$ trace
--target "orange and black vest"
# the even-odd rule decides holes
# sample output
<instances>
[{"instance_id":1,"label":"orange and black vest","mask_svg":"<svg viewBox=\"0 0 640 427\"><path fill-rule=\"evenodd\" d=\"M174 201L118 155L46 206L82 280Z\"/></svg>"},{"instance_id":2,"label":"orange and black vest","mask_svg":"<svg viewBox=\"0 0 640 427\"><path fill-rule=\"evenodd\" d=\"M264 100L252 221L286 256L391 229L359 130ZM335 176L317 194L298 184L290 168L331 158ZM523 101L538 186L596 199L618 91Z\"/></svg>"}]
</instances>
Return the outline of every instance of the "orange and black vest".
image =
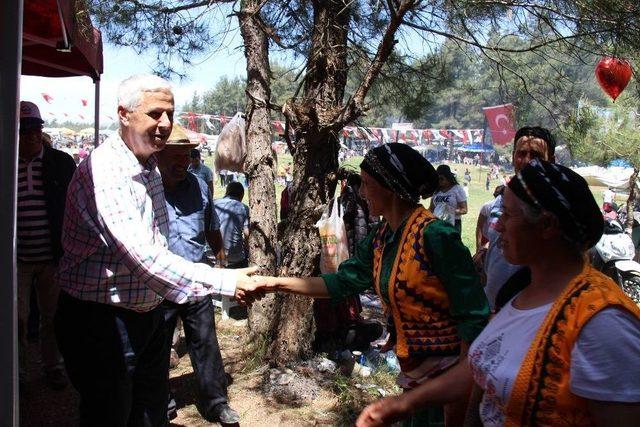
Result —
<instances>
[{"instance_id":1,"label":"orange and black vest","mask_svg":"<svg viewBox=\"0 0 640 427\"><path fill-rule=\"evenodd\" d=\"M388 288L389 304L385 304L385 312L392 317L396 332L396 353L403 369L411 369L427 357L455 355L459 354L461 341L457 334L456 323L450 313L450 305L448 295L441 281L433 272L425 249L423 235L425 229L437 218L423 207L419 205L408 219L401 238L389 280ZM375 288L382 301L380 286L380 279L384 246L384 235L389 225L385 223L379 229L373 241L373 267Z\"/></svg>"},{"instance_id":2,"label":"orange and black vest","mask_svg":"<svg viewBox=\"0 0 640 427\"><path fill-rule=\"evenodd\" d=\"M549 310L526 355L514 384L506 409L505 426L554 426L558 425L575 426L593 426L594 422L587 408L587 400L570 392L570 379L571 353L583 326L597 313L608 307L617 307L627 310L640 318L640 308L610 279L587 264L581 273L573 279Z\"/></svg>"}]
</instances>

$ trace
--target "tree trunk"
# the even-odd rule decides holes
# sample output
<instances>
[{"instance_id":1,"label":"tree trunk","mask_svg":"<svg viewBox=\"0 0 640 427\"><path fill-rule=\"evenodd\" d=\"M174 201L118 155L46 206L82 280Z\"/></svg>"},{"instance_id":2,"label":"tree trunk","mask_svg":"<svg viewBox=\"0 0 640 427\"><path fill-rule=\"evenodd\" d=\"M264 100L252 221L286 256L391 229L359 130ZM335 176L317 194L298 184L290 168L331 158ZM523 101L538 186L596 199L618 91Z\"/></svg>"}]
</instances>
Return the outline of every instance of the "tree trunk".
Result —
<instances>
[{"instance_id":1,"label":"tree trunk","mask_svg":"<svg viewBox=\"0 0 640 427\"><path fill-rule=\"evenodd\" d=\"M630 235L632 234L632 231L634 219L633 215L636 196L636 185L638 178L640 170L638 168L634 168L634 171L631 176L629 181L629 185L630 189L628 198L626 204L626 211L627 215L625 227L625 232Z\"/></svg>"},{"instance_id":2,"label":"tree trunk","mask_svg":"<svg viewBox=\"0 0 640 427\"><path fill-rule=\"evenodd\" d=\"M241 33L244 41L244 51L247 63L247 90L246 125L247 157L245 163L245 171L249 184L250 232L248 245L250 257L250 264L260 266L262 274L275 275L276 257L275 244L277 240L276 229L276 199L274 182L276 173L276 164L271 145L272 134L270 113L267 103L270 98L270 69L268 53L268 41L259 24L259 8L260 0L247 0L242 2L241 11L239 17ZM275 295L269 295L261 301L254 304L249 312L249 329L253 337L265 336L271 330L271 322L274 318L275 302Z\"/></svg>"},{"instance_id":3,"label":"tree trunk","mask_svg":"<svg viewBox=\"0 0 640 427\"><path fill-rule=\"evenodd\" d=\"M303 99L287 103L284 110L286 118L295 131L293 197L283 239L283 256L280 274L288 276L317 276L320 250L320 239L315 225L335 188L335 174L338 164L337 156L339 144L334 121L342 104L347 77L347 36L350 17L349 2L344 0L317 0L312 2L314 9L314 27L305 78ZM271 361L279 367L311 356L314 330L312 299L293 295L279 295L277 299L280 306L270 347Z\"/></svg>"}]
</instances>

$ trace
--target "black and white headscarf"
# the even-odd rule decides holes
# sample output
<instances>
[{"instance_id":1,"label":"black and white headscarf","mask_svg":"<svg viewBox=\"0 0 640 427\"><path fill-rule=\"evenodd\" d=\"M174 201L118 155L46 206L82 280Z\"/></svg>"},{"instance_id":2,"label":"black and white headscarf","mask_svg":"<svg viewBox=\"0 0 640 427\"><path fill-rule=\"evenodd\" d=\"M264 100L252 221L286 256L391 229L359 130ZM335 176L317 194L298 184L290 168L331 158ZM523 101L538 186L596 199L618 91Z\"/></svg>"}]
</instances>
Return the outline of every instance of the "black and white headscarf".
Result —
<instances>
[{"instance_id":1,"label":"black and white headscarf","mask_svg":"<svg viewBox=\"0 0 640 427\"><path fill-rule=\"evenodd\" d=\"M603 233L604 223L600 209L591 192L586 181L571 169L539 159L533 159L508 184L509 189L520 199L529 205L540 210L545 210L556 215L565 235L568 239L577 243L581 248L586 249L590 248L597 243Z\"/></svg>"},{"instance_id":2,"label":"black and white headscarf","mask_svg":"<svg viewBox=\"0 0 640 427\"><path fill-rule=\"evenodd\" d=\"M436 171L431 164L418 152L405 144L399 143L384 144L369 151L360 165L361 169L378 181L379 183L393 191L402 200L417 203L421 197L425 198L431 196L437 187L438 183L438 177Z\"/></svg>"}]
</instances>

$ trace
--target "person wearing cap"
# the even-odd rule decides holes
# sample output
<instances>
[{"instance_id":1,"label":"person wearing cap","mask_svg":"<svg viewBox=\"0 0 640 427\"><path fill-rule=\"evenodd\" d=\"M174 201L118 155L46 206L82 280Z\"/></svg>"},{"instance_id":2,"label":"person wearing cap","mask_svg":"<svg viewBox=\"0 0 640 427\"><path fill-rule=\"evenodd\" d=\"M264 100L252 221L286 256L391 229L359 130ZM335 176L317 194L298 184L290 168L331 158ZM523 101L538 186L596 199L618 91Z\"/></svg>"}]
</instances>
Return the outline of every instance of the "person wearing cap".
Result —
<instances>
[{"instance_id":1,"label":"person wearing cap","mask_svg":"<svg viewBox=\"0 0 640 427\"><path fill-rule=\"evenodd\" d=\"M227 295L247 304L262 296L257 283L247 275L249 271L215 269L203 263L194 263L168 251L169 219L161 176L157 167L157 153L163 149L172 129L174 106L173 94L168 81L153 75L136 75L124 80L118 88L118 116L120 129L94 150L89 158L80 164L69 185L62 239L64 254L60 263L58 279L62 287L56 319L56 331L70 380L79 393L81 425L118 426L165 425L167 421L168 371L169 351L161 302L166 299L176 303L184 303L214 294Z\"/></svg>"},{"instance_id":2,"label":"person wearing cap","mask_svg":"<svg viewBox=\"0 0 640 427\"><path fill-rule=\"evenodd\" d=\"M465 368L458 363L466 354L468 346L482 330L488 318L489 308L469 252L462 242L459 234L452 226L437 218L419 203L420 198L430 197L438 185L438 175L432 165L419 153L405 144L391 143L374 148L368 152L360 166L362 182L360 192L367 201L371 215L384 217L357 246L353 256L340 264L337 273L308 278L274 277L261 279L267 282L267 289L338 301L371 288L376 290L393 325L390 330L401 370L397 383L407 392L424 383L436 381L443 376L457 377ZM411 425L432 426L443 425L446 411L449 422L462 421L455 416L465 415L466 399L461 397L447 408L437 405L415 412L407 423ZM471 385L471 379L466 379L467 390Z\"/></svg>"},{"instance_id":3,"label":"person wearing cap","mask_svg":"<svg viewBox=\"0 0 640 427\"><path fill-rule=\"evenodd\" d=\"M38 108L33 102L21 101L20 106L17 211L17 257L19 365L21 383L26 380L27 327L30 304L30 294L33 282L40 312L40 337L43 369L48 383L53 389L63 389L68 382L64 370L63 360L58 349L54 331L54 317L58 301L59 287L53 277L62 253L61 237L67 189L76 168L75 163L69 155L44 143L42 129L43 121Z\"/></svg>"},{"instance_id":4,"label":"person wearing cap","mask_svg":"<svg viewBox=\"0 0 640 427\"><path fill-rule=\"evenodd\" d=\"M477 405L469 405L468 425L501 426L610 426L636 426L640 411L640 310L611 279L594 269L584 252L598 241L603 231L603 218L585 180L570 169L535 158L510 180L503 198L503 212L496 227L502 235L502 247L505 258L512 264L527 266L531 272L531 281L497 313L470 346L465 373L477 383L473 395L479 397ZM385 425L423 406L469 395L469 390L450 382L443 376L439 384L425 384L399 398L383 400L365 409L356 423L358 427Z\"/></svg>"},{"instance_id":5,"label":"person wearing cap","mask_svg":"<svg viewBox=\"0 0 640 427\"><path fill-rule=\"evenodd\" d=\"M210 190L212 195L214 195L214 175L211 169L202 162L201 157L201 152L195 147L190 150L190 164L188 168L188 171L200 178L207 184Z\"/></svg>"},{"instance_id":6,"label":"person wearing cap","mask_svg":"<svg viewBox=\"0 0 640 427\"><path fill-rule=\"evenodd\" d=\"M168 250L192 262L206 262L205 253L207 242L215 254L222 248L222 237L220 231L220 223L214 209L211 194L207 185L202 179L187 171L191 149L198 144L190 142L183 128L175 123L164 149L157 154L159 168L162 178L169 220ZM165 300L162 304L166 325L167 345L171 348L173 332L179 316L183 324L187 347L198 384L198 399L197 408L205 420L225 424L238 423L239 414L228 406L226 392L227 382L215 329L214 308L211 298L207 296L181 305ZM171 394L169 404L169 418L175 417L175 401Z\"/></svg>"},{"instance_id":7,"label":"person wearing cap","mask_svg":"<svg viewBox=\"0 0 640 427\"><path fill-rule=\"evenodd\" d=\"M467 203L467 195L465 191L459 184L455 176L448 165L441 165L437 167L438 181L439 184L438 189L434 194L431 199L429 210L440 218L454 226L457 231L462 234L461 216L466 214L468 210Z\"/></svg>"}]
</instances>

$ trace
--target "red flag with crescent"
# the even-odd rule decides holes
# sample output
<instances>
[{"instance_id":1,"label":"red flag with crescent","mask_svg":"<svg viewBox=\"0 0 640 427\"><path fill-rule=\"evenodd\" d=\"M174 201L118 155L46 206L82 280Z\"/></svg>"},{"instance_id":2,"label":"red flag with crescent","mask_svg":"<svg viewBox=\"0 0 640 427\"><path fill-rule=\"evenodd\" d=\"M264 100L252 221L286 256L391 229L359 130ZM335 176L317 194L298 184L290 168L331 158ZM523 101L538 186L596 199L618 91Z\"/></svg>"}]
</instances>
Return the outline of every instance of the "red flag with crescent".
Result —
<instances>
[{"instance_id":1,"label":"red flag with crescent","mask_svg":"<svg viewBox=\"0 0 640 427\"><path fill-rule=\"evenodd\" d=\"M53 97L46 93L41 93L41 95L43 98L47 103L51 103L52 100L53 102Z\"/></svg>"},{"instance_id":2,"label":"red flag with crescent","mask_svg":"<svg viewBox=\"0 0 640 427\"><path fill-rule=\"evenodd\" d=\"M512 142L516 132L514 114L514 108L513 104L504 104L506 105L501 105L483 108L493 142L498 145L505 145Z\"/></svg>"}]
</instances>

